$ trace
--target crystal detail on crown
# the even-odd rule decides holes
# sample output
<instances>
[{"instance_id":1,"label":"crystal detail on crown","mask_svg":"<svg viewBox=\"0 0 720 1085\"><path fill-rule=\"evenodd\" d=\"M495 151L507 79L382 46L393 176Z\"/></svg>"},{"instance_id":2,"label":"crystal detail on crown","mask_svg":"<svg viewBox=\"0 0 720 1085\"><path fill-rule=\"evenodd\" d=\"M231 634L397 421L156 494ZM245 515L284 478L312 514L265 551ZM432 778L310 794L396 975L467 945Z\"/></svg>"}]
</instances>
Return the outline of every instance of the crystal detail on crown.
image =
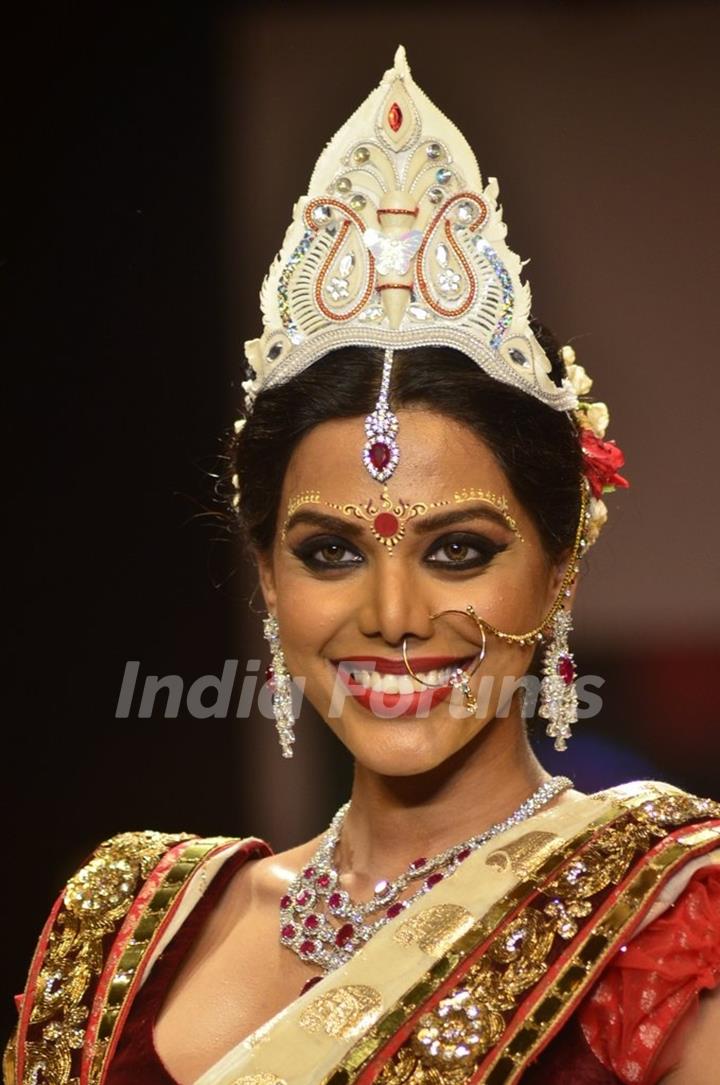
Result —
<instances>
[{"instance_id":1,"label":"crystal detail on crown","mask_svg":"<svg viewBox=\"0 0 720 1085\"><path fill-rule=\"evenodd\" d=\"M325 147L315 167L307 194L299 199L282 247L260 290L264 329L261 337L244 344L252 376L242 383L249 412L259 391L285 383L328 352L349 345L395 350L424 346L447 346L463 352L494 378L527 392L557 410L575 410L578 400L570 381L553 382L550 362L530 328L530 288L521 280L522 260L507 247L497 180L483 181L474 154L460 132L413 81L402 45L397 51L393 67ZM391 476L393 468L377 449L370 466ZM393 434L381 427L370 439L391 449Z\"/></svg>"}]
</instances>

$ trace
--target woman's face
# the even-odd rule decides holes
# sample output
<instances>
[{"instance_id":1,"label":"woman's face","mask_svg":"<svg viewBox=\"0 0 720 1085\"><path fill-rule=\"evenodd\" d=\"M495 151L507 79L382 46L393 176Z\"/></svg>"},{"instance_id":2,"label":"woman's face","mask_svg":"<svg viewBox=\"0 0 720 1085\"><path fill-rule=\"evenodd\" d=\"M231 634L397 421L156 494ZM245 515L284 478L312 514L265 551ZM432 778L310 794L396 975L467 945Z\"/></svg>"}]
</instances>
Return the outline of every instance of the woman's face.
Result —
<instances>
[{"instance_id":1,"label":"woman's face","mask_svg":"<svg viewBox=\"0 0 720 1085\"><path fill-rule=\"evenodd\" d=\"M398 409L400 462L385 485L372 479L360 458L364 439L363 419L334 420L318 425L303 438L291 458L284 481L273 553L259 557L261 582L267 608L277 616L288 669L293 678L305 680L304 693L360 764L387 776L409 775L430 771L457 752L497 716L507 715L512 697L509 685L526 673L534 651L487 634L485 658L469 679L479 703L474 715L467 713L461 693L446 682L454 664L471 671L483 645L477 625L466 615L429 616L473 604L477 614L502 631L524 633L538 626L556 597L565 567L550 562L532 521L488 447L468 427L428 410ZM403 664L403 638L411 667L439 692L410 682Z\"/></svg>"}]
</instances>

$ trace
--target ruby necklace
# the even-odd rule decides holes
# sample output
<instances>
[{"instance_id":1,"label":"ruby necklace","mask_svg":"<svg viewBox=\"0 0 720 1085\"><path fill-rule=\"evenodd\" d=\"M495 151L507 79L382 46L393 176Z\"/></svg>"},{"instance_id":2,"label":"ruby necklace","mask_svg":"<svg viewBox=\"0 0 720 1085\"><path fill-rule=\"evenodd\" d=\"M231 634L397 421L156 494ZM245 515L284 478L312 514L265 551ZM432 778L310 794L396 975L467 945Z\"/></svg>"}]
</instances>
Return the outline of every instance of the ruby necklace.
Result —
<instances>
[{"instance_id":1,"label":"ruby necklace","mask_svg":"<svg viewBox=\"0 0 720 1085\"><path fill-rule=\"evenodd\" d=\"M572 780L559 775L543 783L506 819L431 858L419 857L411 862L405 872L393 881L386 879L379 881L370 900L360 903L353 901L348 892L340 887L340 875L333 861L350 802L338 810L308 866L297 874L280 902L280 941L303 960L318 965L325 974L340 967L385 924L403 912L411 902L452 874L469 855L488 840L530 817L557 795L572 786ZM422 882L407 898L400 899L401 894L416 881ZM306 987L320 978L315 976Z\"/></svg>"}]
</instances>

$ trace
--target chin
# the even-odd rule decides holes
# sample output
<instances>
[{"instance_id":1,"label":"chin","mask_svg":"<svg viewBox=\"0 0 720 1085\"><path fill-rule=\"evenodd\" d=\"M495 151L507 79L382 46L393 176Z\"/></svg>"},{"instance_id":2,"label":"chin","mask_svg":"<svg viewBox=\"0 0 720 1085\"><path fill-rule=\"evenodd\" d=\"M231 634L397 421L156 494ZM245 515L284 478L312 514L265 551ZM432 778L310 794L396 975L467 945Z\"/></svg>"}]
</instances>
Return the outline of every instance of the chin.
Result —
<instances>
[{"instance_id":1,"label":"chin","mask_svg":"<svg viewBox=\"0 0 720 1085\"><path fill-rule=\"evenodd\" d=\"M333 731L358 763L371 772L392 777L417 776L433 771L461 750L478 733L478 721L474 721L473 732L467 730L467 720L456 720L443 715L434 720L431 716L426 719L413 721L408 719L384 720L369 718L367 722L347 721L334 721Z\"/></svg>"}]
</instances>

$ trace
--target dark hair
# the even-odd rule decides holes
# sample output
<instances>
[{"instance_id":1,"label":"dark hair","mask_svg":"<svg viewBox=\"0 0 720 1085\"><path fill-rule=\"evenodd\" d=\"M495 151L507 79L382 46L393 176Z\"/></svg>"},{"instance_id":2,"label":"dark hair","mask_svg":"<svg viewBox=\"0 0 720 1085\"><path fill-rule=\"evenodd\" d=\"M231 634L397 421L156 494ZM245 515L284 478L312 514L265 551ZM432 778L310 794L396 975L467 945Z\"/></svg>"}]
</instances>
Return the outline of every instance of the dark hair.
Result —
<instances>
[{"instance_id":1,"label":"dark hair","mask_svg":"<svg viewBox=\"0 0 720 1085\"><path fill-rule=\"evenodd\" d=\"M423 347L398 351L393 365L389 398L392 409L421 405L468 426L488 445L508 477L515 494L535 521L547 553L554 559L573 543L579 515L582 462L576 427L570 415L547 406L534 397L487 375L475 362L454 348ZM289 459L302 437L317 424L333 419L365 416L373 410L379 391L384 352L375 348L347 347L332 351L286 383L259 393L244 429L230 441L228 477L237 473L240 493L236 514L247 542L262 552L270 549L274 541L280 495ZM542 326L534 322L534 330L553 365L551 377L557 384L564 372L557 344Z\"/></svg>"}]
</instances>

